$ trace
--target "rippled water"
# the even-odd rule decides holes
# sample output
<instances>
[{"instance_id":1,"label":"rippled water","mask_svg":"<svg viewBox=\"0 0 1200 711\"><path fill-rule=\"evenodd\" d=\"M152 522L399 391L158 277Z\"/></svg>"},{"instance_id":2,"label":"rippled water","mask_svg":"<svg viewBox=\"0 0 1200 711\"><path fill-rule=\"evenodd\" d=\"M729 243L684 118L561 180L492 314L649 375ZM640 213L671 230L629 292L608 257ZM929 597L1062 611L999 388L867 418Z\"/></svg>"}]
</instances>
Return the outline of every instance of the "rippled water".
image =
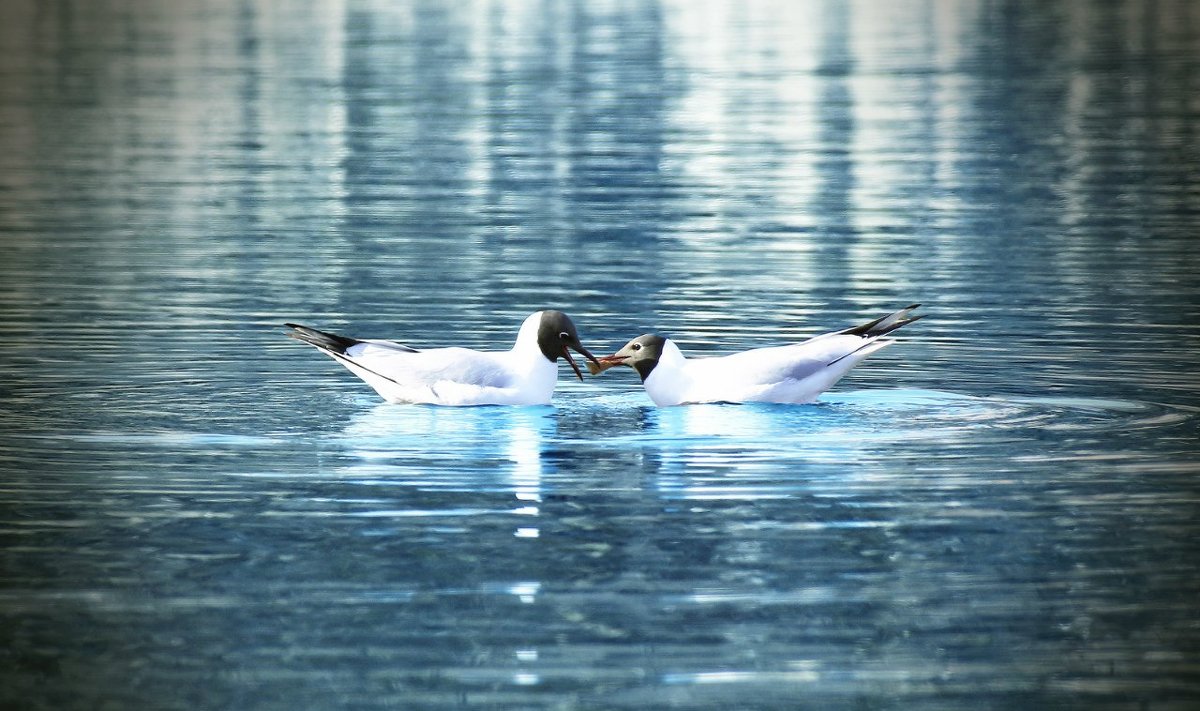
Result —
<instances>
[{"instance_id":1,"label":"rippled water","mask_svg":"<svg viewBox=\"0 0 1200 711\"><path fill-rule=\"evenodd\" d=\"M0 8L0 354L0 701L30 709L157 708L984 708L1193 709L1200 703L1200 329L1200 6L1190 2L642 2L40 3L18 0ZM814 405L652 407L630 371L561 382L552 408L388 406L336 365L281 335L284 320L414 344L506 348L525 314L552 305L573 315L589 348L602 353L649 329L670 334L692 355L781 343L863 321L917 300L929 315Z\"/></svg>"}]
</instances>

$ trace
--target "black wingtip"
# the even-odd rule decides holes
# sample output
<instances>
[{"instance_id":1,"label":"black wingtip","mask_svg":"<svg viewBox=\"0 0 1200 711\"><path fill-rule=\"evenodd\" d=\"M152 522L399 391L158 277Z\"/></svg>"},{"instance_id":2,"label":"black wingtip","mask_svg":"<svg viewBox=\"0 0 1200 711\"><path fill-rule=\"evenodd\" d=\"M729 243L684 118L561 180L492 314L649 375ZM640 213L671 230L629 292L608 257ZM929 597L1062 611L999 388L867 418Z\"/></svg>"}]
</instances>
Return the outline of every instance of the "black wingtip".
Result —
<instances>
[{"instance_id":1,"label":"black wingtip","mask_svg":"<svg viewBox=\"0 0 1200 711\"><path fill-rule=\"evenodd\" d=\"M908 313L922 305L920 304L913 304L895 312L861 325L847 329L841 333L869 338L880 337L923 318L926 314L907 317Z\"/></svg>"},{"instance_id":2,"label":"black wingtip","mask_svg":"<svg viewBox=\"0 0 1200 711\"><path fill-rule=\"evenodd\" d=\"M921 314L909 318L903 319L899 321L884 332L887 333L922 319L928 314Z\"/></svg>"},{"instance_id":3,"label":"black wingtip","mask_svg":"<svg viewBox=\"0 0 1200 711\"><path fill-rule=\"evenodd\" d=\"M285 335L324 350L343 355L347 349L361 342L359 340L322 331L295 323L285 323L284 325L294 330Z\"/></svg>"}]
</instances>

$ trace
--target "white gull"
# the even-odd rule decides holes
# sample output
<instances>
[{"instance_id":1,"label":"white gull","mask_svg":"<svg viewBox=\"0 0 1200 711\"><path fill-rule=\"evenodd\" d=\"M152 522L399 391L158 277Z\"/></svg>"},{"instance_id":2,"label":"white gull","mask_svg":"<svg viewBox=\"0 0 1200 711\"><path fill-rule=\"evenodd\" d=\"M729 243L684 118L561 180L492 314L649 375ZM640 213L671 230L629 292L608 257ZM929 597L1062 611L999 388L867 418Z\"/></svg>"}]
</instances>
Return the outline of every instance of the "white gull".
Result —
<instances>
[{"instance_id":1,"label":"white gull","mask_svg":"<svg viewBox=\"0 0 1200 711\"><path fill-rule=\"evenodd\" d=\"M292 329L287 335L309 344L340 363L364 381L388 402L448 405L530 405L549 404L557 379L557 359L563 356L582 381L582 374L569 353L571 348L591 361L597 360L581 344L575 325L565 313L544 309L528 316L519 329L515 343L509 351L480 351L459 347L418 350L392 341L349 338L293 323L285 324Z\"/></svg>"},{"instance_id":2,"label":"white gull","mask_svg":"<svg viewBox=\"0 0 1200 711\"><path fill-rule=\"evenodd\" d=\"M754 349L721 357L687 358L671 339L655 334L646 334L633 339L611 356L601 357L596 365L587 363L593 375L615 365L625 365L638 371L649 398L658 406L722 402L809 403L833 385L868 355L894 342L882 336L923 317L908 315L920 305L916 304L862 325L817 336L798 344Z\"/></svg>"}]
</instances>

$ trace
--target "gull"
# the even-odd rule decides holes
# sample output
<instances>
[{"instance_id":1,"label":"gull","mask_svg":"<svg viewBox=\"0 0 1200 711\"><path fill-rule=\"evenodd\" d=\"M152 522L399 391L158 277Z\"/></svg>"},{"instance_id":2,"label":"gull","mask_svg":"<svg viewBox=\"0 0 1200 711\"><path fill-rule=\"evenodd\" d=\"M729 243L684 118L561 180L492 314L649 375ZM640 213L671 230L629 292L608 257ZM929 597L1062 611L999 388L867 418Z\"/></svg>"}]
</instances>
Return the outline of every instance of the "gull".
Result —
<instances>
[{"instance_id":1,"label":"gull","mask_svg":"<svg viewBox=\"0 0 1200 711\"><path fill-rule=\"evenodd\" d=\"M508 351L480 351L459 347L438 348L421 350L387 340L363 340L337 335L294 323L284 324L293 330L286 335L315 347L341 364L372 387L381 397L390 402L460 406L473 405L532 405L549 404L557 379L557 360L563 356L581 381L582 374L570 354L571 348L593 363L596 358L582 346L575 325L566 314L555 310L542 310L529 315L520 326L514 346Z\"/></svg>"},{"instance_id":2,"label":"gull","mask_svg":"<svg viewBox=\"0 0 1200 711\"><path fill-rule=\"evenodd\" d=\"M721 357L687 358L671 339L655 334L644 334L631 340L615 353L587 366L594 375L619 364L637 370L649 398L658 406L724 402L810 403L834 384L868 355L894 342L883 336L924 316L909 316L920 304L914 304L891 314L858 326L817 336L797 344L753 349Z\"/></svg>"}]
</instances>

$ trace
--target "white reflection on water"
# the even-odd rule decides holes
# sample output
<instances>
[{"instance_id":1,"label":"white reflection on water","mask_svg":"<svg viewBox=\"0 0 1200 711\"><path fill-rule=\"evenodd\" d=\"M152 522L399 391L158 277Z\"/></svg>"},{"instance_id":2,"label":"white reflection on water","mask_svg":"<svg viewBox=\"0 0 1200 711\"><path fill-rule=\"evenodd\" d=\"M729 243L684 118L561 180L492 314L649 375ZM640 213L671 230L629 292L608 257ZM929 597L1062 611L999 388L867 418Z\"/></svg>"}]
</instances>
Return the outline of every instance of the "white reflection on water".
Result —
<instances>
[{"instance_id":1,"label":"white reflection on water","mask_svg":"<svg viewBox=\"0 0 1200 711\"><path fill-rule=\"evenodd\" d=\"M458 408L381 404L353 416L340 441L353 462L341 469L341 477L381 482L423 490L493 492L510 492L515 500L509 514L525 517L539 517L545 477L553 473L554 461L542 455L556 431L555 409L551 407L490 407ZM539 528L525 521L512 532L516 538L537 539L540 534ZM429 511L430 515L444 515L445 511Z\"/></svg>"}]
</instances>

